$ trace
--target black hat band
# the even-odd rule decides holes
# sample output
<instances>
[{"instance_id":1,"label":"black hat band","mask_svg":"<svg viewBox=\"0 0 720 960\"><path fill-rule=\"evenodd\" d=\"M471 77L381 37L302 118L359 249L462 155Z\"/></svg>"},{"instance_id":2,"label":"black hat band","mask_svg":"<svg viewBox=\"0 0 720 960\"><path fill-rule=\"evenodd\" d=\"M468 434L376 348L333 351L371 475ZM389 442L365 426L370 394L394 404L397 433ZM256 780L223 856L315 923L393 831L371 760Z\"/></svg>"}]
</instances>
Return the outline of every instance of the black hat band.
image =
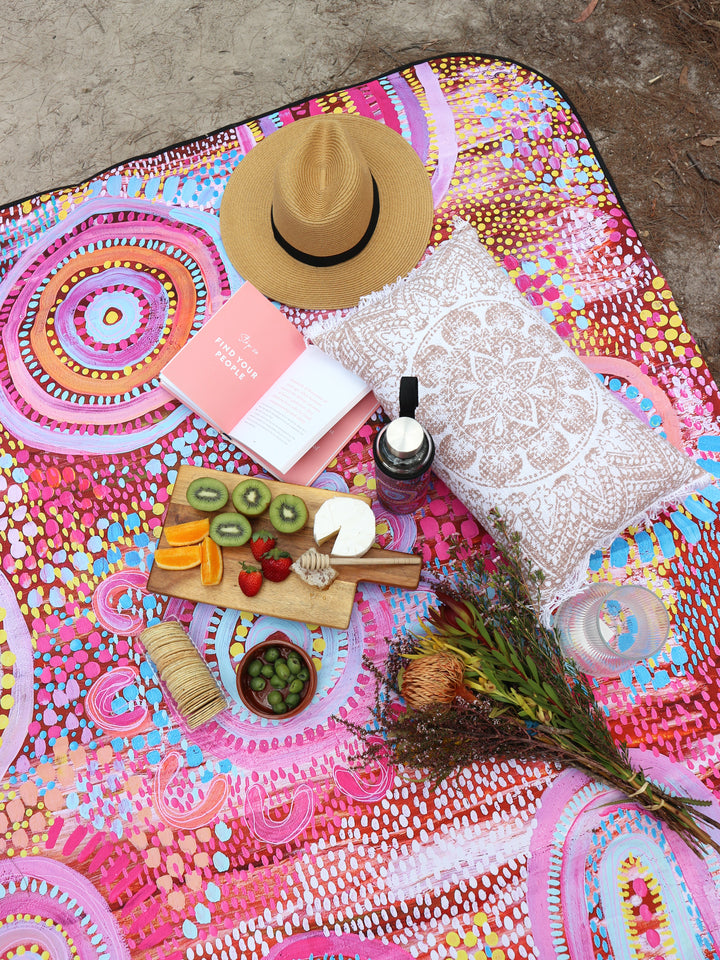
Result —
<instances>
[{"instance_id":1,"label":"black hat band","mask_svg":"<svg viewBox=\"0 0 720 960\"><path fill-rule=\"evenodd\" d=\"M369 224L363 236L353 247L340 253L328 256L317 256L309 254L296 248L285 239L276 227L273 216L272 207L270 212L272 229L275 240L283 250L295 259L309 266L326 267L332 266L346 262L356 256L366 247L374 232L378 221L380 205L378 188L375 179L371 176L373 188L373 204Z\"/></svg>"}]
</instances>

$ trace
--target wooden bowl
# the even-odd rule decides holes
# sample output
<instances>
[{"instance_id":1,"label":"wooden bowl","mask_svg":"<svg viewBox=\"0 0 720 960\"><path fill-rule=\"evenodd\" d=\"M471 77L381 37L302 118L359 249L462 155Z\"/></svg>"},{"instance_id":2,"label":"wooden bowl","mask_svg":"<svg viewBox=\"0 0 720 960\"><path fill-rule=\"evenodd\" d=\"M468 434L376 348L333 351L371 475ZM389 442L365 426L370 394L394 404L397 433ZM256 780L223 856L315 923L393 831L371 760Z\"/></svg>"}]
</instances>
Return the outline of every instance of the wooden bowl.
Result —
<instances>
[{"instance_id":1,"label":"wooden bowl","mask_svg":"<svg viewBox=\"0 0 720 960\"><path fill-rule=\"evenodd\" d=\"M312 659L302 648L295 644L281 631L276 631L265 640L254 646L244 654L237 669L236 680L238 693L245 706L252 712L260 716L275 719L288 719L303 711L311 701L315 693L317 685L317 673ZM251 687L252 676L250 669L251 663L259 660L263 666L274 669L281 659L285 662L290 654L295 654L308 672L308 677L299 693L299 702L282 712L276 712L268 698L271 693L276 690L281 693L283 701L288 694L288 684L297 677L291 672L286 687L281 688L272 685L269 677L263 677L266 681L264 690L257 691ZM274 648L279 655L276 659L268 658L268 651Z\"/></svg>"}]
</instances>

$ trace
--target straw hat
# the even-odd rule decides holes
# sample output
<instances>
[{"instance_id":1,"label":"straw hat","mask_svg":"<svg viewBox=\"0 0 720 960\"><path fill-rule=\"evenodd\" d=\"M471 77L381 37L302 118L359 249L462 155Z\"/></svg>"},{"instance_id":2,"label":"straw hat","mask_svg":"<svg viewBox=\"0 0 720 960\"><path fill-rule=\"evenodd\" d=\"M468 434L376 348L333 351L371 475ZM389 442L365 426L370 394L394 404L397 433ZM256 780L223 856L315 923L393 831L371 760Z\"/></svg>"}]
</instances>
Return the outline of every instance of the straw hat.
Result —
<instances>
[{"instance_id":1,"label":"straw hat","mask_svg":"<svg viewBox=\"0 0 720 960\"><path fill-rule=\"evenodd\" d=\"M361 297L402 277L418 263L428 244L433 218L433 202L429 178L417 153L397 132L377 121L351 114L330 114L300 119L272 133L245 156L230 176L220 207L220 233L228 256L240 274L267 296L288 305L316 309L334 309L356 305Z\"/></svg>"}]
</instances>

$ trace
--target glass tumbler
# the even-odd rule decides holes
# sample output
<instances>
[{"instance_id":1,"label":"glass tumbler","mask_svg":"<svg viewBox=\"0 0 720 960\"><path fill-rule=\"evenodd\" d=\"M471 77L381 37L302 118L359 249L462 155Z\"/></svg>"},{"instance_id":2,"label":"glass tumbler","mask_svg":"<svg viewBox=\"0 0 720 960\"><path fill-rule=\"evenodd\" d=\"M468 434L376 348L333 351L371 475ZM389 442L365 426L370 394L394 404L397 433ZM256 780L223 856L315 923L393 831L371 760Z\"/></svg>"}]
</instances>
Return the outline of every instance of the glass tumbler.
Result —
<instances>
[{"instance_id":1,"label":"glass tumbler","mask_svg":"<svg viewBox=\"0 0 720 960\"><path fill-rule=\"evenodd\" d=\"M669 614L662 600L648 588L634 584L618 585L610 583L595 583L580 594L562 603L555 616L555 624L564 656L574 660L580 670L587 675L598 677L613 677L634 664L651 656L661 650L668 638L670 630Z\"/></svg>"}]
</instances>

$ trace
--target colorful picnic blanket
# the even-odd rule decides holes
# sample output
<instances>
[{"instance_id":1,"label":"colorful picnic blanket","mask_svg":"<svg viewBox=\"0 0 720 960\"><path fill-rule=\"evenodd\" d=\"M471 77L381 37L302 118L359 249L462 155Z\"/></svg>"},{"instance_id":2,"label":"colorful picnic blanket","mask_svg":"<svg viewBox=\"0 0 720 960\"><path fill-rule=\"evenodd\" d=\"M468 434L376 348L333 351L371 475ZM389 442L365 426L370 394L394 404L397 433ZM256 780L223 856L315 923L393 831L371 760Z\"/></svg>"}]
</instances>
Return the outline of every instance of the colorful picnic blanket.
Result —
<instances>
[{"instance_id":1,"label":"colorful picnic blanket","mask_svg":"<svg viewBox=\"0 0 720 960\"><path fill-rule=\"evenodd\" d=\"M561 91L541 75L515 63L470 54L438 57L116 166L88 181L18 202L0 212L0 371L2 571L0 577L0 956L59 958L319 958L525 959L720 957L720 859L712 851L701 859L637 805L576 771L525 760L474 765L433 789L414 771L351 766L355 740L335 716L365 724L375 688L361 657L383 664L389 641L435 601L428 575L414 593L360 583L349 629L334 630L171 599L146 590L154 545L180 463L254 473L254 465L158 385L161 368L242 282L225 255L218 228L218 207L230 172L259 139L309 113L353 111L391 125L415 147L431 177L436 213L432 244L447 238L455 215L470 221L521 291L624 404L716 475L720 474L720 396L664 280L644 248L581 121ZM712 485L645 528L629 530L590 563L593 579L642 580L663 596L672 614L672 637L660 655L595 688L613 734L628 741L634 756L657 779L718 805L718 521ZM279 628L312 653L319 668L318 694L308 711L288 720L263 720L246 711L236 693L235 668L245 650ZM138 639L144 627L168 616L183 623L232 704L219 718L192 734L174 707ZM421 552L427 574L453 576L457 539L481 545L487 534L438 480L417 515L391 516L376 506L384 546ZM375 494L371 442L382 412L344 449L317 482L327 489ZM285 311L300 328L317 318L310 311Z\"/></svg>"}]
</instances>

